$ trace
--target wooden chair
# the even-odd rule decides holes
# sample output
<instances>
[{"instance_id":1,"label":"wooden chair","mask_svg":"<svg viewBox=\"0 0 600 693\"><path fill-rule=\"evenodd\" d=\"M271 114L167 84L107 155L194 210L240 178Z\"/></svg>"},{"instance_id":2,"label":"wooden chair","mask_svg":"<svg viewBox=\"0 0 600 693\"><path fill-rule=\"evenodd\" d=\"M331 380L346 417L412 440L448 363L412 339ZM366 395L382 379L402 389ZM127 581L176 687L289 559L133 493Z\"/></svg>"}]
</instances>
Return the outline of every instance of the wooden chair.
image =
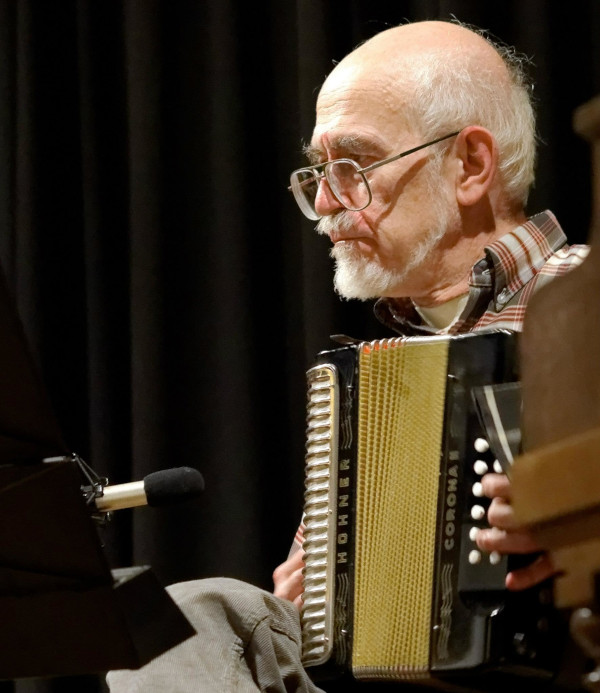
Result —
<instances>
[{"instance_id":1,"label":"wooden chair","mask_svg":"<svg viewBox=\"0 0 600 693\"><path fill-rule=\"evenodd\" d=\"M591 251L582 265L542 289L530 302L520 343L523 403L522 428L524 453L515 460L512 471L513 507L519 523L534 533L542 545L549 550L560 573L555 582L555 602L558 607L571 610L571 632L587 655L595 660L599 668L587 674L582 672L584 685L591 690L600 691L600 619L599 615L600 577L600 95L575 111L573 122L575 131L590 142L592 155L593 197L592 221L589 239Z\"/></svg>"}]
</instances>

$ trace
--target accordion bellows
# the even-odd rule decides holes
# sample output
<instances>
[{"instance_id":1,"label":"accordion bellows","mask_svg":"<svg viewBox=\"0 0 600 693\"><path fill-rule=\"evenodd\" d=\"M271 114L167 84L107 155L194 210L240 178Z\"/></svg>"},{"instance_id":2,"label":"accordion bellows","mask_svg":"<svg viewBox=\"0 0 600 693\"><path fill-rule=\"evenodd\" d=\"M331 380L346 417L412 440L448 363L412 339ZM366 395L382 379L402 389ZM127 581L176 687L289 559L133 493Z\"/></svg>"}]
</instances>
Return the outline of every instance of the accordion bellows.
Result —
<instances>
[{"instance_id":1,"label":"accordion bellows","mask_svg":"<svg viewBox=\"0 0 600 693\"><path fill-rule=\"evenodd\" d=\"M356 526L356 583L354 621L353 669L358 673L369 673L373 670L389 671L398 667L411 672L427 672L429 662L429 627L434 567L432 549L436 531L440 446L444 410L448 341L420 345L390 341L380 345L363 345L359 357L360 391L370 394L359 401L358 459L362 460L357 474L356 498L357 518L362 518ZM402 586L390 592L389 584Z\"/></svg>"}]
</instances>

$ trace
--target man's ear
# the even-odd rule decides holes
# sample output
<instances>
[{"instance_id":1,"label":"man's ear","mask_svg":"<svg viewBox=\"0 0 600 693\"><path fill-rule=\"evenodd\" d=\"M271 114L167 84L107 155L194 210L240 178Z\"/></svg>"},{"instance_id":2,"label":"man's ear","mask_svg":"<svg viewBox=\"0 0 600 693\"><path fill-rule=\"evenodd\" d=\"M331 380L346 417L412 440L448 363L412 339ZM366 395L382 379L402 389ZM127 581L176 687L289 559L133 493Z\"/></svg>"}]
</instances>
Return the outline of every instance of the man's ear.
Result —
<instances>
[{"instance_id":1,"label":"man's ear","mask_svg":"<svg viewBox=\"0 0 600 693\"><path fill-rule=\"evenodd\" d=\"M468 126L461 131L457 137L454 150L459 163L459 169L456 181L456 197L460 205L469 206L476 204L489 192L497 170L498 150L494 136L486 129L479 126Z\"/></svg>"}]
</instances>

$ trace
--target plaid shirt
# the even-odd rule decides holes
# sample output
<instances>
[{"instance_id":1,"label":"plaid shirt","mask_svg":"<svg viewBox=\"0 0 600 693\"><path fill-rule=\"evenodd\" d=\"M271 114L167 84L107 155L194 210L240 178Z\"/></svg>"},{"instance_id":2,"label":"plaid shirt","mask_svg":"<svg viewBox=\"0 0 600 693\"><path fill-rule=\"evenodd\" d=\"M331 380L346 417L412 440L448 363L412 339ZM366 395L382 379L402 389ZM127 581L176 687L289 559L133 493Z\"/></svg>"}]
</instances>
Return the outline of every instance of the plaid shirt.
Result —
<instances>
[{"instance_id":1,"label":"plaid shirt","mask_svg":"<svg viewBox=\"0 0 600 693\"><path fill-rule=\"evenodd\" d=\"M590 249L584 245L567 245L566 237L552 212L547 210L532 217L527 221L485 248L485 256L474 265L471 274L467 301L461 314L453 324L443 332L451 335L486 329L504 329L521 332L527 304L534 292L554 278L565 274L571 269L581 264ZM391 330L403 335L440 334L438 330L425 324L408 298L393 299L385 298L375 304L374 311L378 319Z\"/></svg>"},{"instance_id":2,"label":"plaid shirt","mask_svg":"<svg viewBox=\"0 0 600 693\"><path fill-rule=\"evenodd\" d=\"M467 301L459 317L446 330L440 331L424 323L409 298L379 299L374 306L375 315L387 327L397 333L407 336L447 333L451 335L488 329L522 330L526 307L533 293L557 276L561 276L582 263L590 249L585 245L567 245L567 239L553 213L547 210L534 216L484 249L485 256L475 264L472 270ZM295 536L290 555L302 545L304 524L301 524Z\"/></svg>"}]
</instances>

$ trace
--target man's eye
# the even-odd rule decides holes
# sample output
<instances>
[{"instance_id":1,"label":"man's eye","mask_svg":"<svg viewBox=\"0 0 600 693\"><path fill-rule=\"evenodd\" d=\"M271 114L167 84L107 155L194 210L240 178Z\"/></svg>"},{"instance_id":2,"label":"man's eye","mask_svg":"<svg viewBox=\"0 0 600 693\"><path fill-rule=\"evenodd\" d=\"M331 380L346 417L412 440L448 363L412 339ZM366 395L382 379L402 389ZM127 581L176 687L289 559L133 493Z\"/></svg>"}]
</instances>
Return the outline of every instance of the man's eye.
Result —
<instances>
[{"instance_id":1,"label":"man's eye","mask_svg":"<svg viewBox=\"0 0 600 693\"><path fill-rule=\"evenodd\" d=\"M369 156L365 154L350 154L344 158L346 158L353 160L356 163L361 167L363 167L367 165L373 161L373 157Z\"/></svg>"}]
</instances>

